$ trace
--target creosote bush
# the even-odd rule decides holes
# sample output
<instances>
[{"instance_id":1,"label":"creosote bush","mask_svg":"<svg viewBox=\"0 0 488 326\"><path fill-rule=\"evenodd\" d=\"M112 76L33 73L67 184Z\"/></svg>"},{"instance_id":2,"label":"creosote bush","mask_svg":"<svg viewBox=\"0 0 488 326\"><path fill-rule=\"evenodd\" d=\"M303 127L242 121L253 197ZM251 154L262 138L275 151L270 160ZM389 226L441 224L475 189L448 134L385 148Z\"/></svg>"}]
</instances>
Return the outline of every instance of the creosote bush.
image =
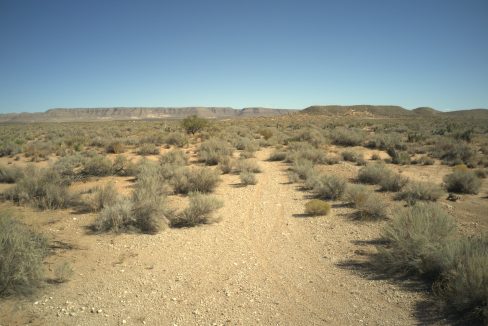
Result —
<instances>
[{"instance_id":1,"label":"creosote bush","mask_svg":"<svg viewBox=\"0 0 488 326\"><path fill-rule=\"evenodd\" d=\"M448 175L444 178L444 181L447 191L451 192L469 194L477 194L481 186L481 181L475 173L470 171L465 171L458 169L452 173Z\"/></svg>"},{"instance_id":2,"label":"creosote bush","mask_svg":"<svg viewBox=\"0 0 488 326\"><path fill-rule=\"evenodd\" d=\"M43 274L43 270L42 261L47 252L47 242L44 237L31 231L8 212L2 211L0 214L0 296L6 296L16 294L29 294L36 290L42 280Z\"/></svg>"},{"instance_id":3,"label":"creosote bush","mask_svg":"<svg viewBox=\"0 0 488 326\"><path fill-rule=\"evenodd\" d=\"M170 219L171 226L176 227L190 227L202 224L208 224L216 221L213 217L213 213L218 209L222 207L223 203L212 195L203 194L196 192L190 194L190 199L189 206L182 212L174 217Z\"/></svg>"},{"instance_id":4,"label":"creosote bush","mask_svg":"<svg viewBox=\"0 0 488 326\"><path fill-rule=\"evenodd\" d=\"M327 215L330 211L330 204L325 201L318 199L314 199L309 201L305 204L305 213L312 216L320 216Z\"/></svg>"},{"instance_id":5,"label":"creosote bush","mask_svg":"<svg viewBox=\"0 0 488 326\"><path fill-rule=\"evenodd\" d=\"M216 165L220 162L227 156L232 156L233 150L227 142L221 140L215 139L209 139L200 145L199 152L200 159L207 165Z\"/></svg>"}]
</instances>

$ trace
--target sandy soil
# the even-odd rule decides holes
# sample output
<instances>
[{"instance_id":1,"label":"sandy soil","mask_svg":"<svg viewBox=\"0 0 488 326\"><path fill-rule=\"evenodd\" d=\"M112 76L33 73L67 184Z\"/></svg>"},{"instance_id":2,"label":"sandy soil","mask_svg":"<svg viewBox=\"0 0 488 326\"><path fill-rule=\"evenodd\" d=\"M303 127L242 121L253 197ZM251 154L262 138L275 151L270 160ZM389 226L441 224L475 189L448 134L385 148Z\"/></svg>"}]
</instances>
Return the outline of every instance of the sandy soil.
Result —
<instances>
[{"instance_id":1,"label":"sandy soil","mask_svg":"<svg viewBox=\"0 0 488 326\"><path fill-rule=\"evenodd\" d=\"M247 325L413 325L422 322L419 317L429 293L409 289L397 283L375 279L369 273L349 262L364 260L366 255L375 251L374 243L384 222L362 222L351 219L352 209L334 201L330 216L311 218L303 215L304 204L309 197L287 181L285 163L266 162L270 149L256 153L263 172L258 175L258 185L241 187L237 175L225 175L215 194L226 204L217 214L221 222L194 228L168 229L157 235L125 234L90 235L85 229L93 220L94 214L76 214L70 211L35 212L28 208L15 208L27 216L26 222L34 225L59 242L57 254L49 258L46 264L47 270L60 261L70 261L75 272L69 282L57 285L48 285L35 296L24 300L10 299L0 303L0 326L30 323L35 325ZM453 214L468 209L474 220L465 222L468 226L475 222L485 228L480 207L487 208L483 194L450 204ZM351 179L359 168L349 163L327 167ZM70 244L75 249L68 249L61 244ZM399 207L400 203L392 203L392 209ZM4 209L11 204L2 204Z\"/></svg>"}]
</instances>

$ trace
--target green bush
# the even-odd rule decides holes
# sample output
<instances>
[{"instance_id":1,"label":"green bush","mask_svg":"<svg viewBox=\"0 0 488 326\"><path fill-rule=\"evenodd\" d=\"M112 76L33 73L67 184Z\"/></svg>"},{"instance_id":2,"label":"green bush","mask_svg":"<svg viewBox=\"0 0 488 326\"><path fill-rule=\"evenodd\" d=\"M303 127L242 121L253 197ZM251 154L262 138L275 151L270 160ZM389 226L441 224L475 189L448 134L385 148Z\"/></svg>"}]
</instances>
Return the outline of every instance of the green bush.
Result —
<instances>
[{"instance_id":1,"label":"green bush","mask_svg":"<svg viewBox=\"0 0 488 326\"><path fill-rule=\"evenodd\" d=\"M315 195L320 198L327 199L336 200L341 198L345 191L347 185L346 181L339 177L332 175L322 175L317 178L314 185L312 190Z\"/></svg>"},{"instance_id":2,"label":"green bush","mask_svg":"<svg viewBox=\"0 0 488 326\"><path fill-rule=\"evenodd\" d=\"M161 165L166 164L172 164L180 166L184 166L188 164L189 159L187 154L181 150L172 150L160 156L159 161Z\"/></svg>"},{"instance_id":3,"label":"green bush","mask_svg":"<svg viewBox=\"0 0 488 326\"><path fill-rule=\"evenodd\" d=\"M191 115L193 116L189 116L182 120L181 125L184 130L186 130L186 132L190 134L191 133L192 135L200 131L205 128L208 124L208 122L206 119L199 117L195 115Z\"/></svg>"},{"instance_id":4,"label":"green bush","mask_svg":"<svg viewBox=\"0 0 488 326\"><path fill-rule=\"evenodd\" d=\"M313 162L310 161L305 159L301 159L295 161L292 166L291 169L298 177L298 178L302 180L306 180L307 179L309 175L313 174L314 172L313 166L314 166Z\"/></svg>"},{"instance_id":5,"label":"green bush","mask_svg":"<svg viewBox=\"0 0 488 326\"><path fill-rule=\"evenodd\" d=\"M357 210L357 214L360 219L383 219L387 217L387 205L384 201L383 198L370 190L366 187L362 185L352 185L347 188L345 195L346 201L352 204Z\"/></svg>"},{"instance_id":6,"label":"green bush","mask_svg":"<svg viewBox=\"0 0 488 326\"><path fill-rule=\"evenodd\" d=\"M445 212L438 206L434 204L418 204L400 212L382 232L382 238L387 241L388 247L379 247L376 262L376 266L385 272L393 274L402 274L426 277L430 279L438 278L444 269L446 256L440 254L448 242L453 240L455 229L455 220Z\"/></svg>"},{"instance_id":7,"label":"green bush","mask_svg":"<svg viewBox=\"0 0 488 326\"><path fill-rule=\"evenodd\" d=\"M124 145L120 142L116 141L118 142L113 142L109 144L106 148L106 152L109 153L119 154L124 153L125 149Z\"/></svg>"},{"instance_id":8,"label":"green bush","mask_svg":"<svg viewBox=\"0 0 488 326\"><path fill-rule=\"evenodd\" d=\"M455 170L454 172L446 176L444 179L447 191L456 193L475 194L479 192L481 185L481 181L476 174L470 171Z\"/></svg>"},{"instance_id":9,"label":"green bush","mask_svg":"<svg viewBox=\"0 0 488 326\"><path fill-rule=\"evenodd\" d=\"M336 128L331 134L332 141L335 145L350 146L357 146L361 145L364 139L364 135L360 132L356 130L354 130L343 128Z\"/></svg>"},{"instance_id":10,"label":"green bush","mask_svg":"<svg viewBox=\"0 0 488 326\"><path fill-rule=\"evenodd\" d=\"M12 217L9 212L3 211L0 214L0 296L6 296L14 294L28 294L33 292L39 285L43 277L43 272L42 261L47 252L47 241L40 235L32 232L25 226Z\"/></svg>"},{"instance_id":11,"label":"green bush","mask_svg":"<svg viewBox=\"0 0 488 326\"><path fill-rule=\"evenodd\" d=\"M190 227L202 224L208 224L214 222L213 214L215 211L223 206L222 202L213 196L199 193L190 193L190 199L189 206L180 214L176 216L171 219L171 226L176 227Z\"/></svg>"},{"instance_id":12,"label":"green bush","mask_svg":"<svg viewBox=\"0 0 488 326\"><path fill-rule=\"evenodd\" d=\"M305 213L312 216L319 216L326 215L329 213L330 209L330 204L325 201L317 199L315 199L308 201L305 205Z\"/></svg>"},{"instance_id":13,"label":"green bush","mask_svg":"<svg viewBox=\"0 0 488 326\"><path fill-rule=\"evenodd\" d=\"M21 168L15 167L16 166L9 167L2 165L0 165L0 183L14 183L23 176L23 172Z\"/></svg>"},{"instance_id":14,"label":"green bush","mask_svg":"<svg viewBox=\"0 0 488 326\"><path fill-rule=\"evenodd\" d=\"M435 201L439 199L442 194L442 189L438 186L434 184L427 182L410 182L400 194L399 193L398 199L405 200L411 205L415 204L418 200L425 201Z\"/></svg>"},{"instance_id":15,"label":"green bush","mask_svg":"<svg viewBox=\"0 0 488 326\"><path fill-rule=\"evenodd\" d=\"M255 173L254 173L250 171L242 171L239 175L241 182L244 185L253 185L257 184L257 179Z\"/></svg>"}]
</instances>

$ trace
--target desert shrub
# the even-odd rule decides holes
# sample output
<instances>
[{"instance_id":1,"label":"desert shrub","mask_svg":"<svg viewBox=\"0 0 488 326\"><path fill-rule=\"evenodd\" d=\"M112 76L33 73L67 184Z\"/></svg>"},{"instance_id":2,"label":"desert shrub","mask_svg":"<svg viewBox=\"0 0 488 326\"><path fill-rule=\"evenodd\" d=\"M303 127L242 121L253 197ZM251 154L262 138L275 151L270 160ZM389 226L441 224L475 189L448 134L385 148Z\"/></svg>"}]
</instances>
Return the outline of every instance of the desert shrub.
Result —
<instances>
[{"instance_id":1,"label":"desert shrub","mask_svg":"<svg viewBox=\"0 0 488 326\"><path fill-rule=\"evenodd\" d=\"M42 261L47 251L47 241L39 234L34 233L25 226L19 222L8 212L2 211L0 214L0 296L5 296L15 294L28 294L33 292L41 282L43 275Z\"/></svg>"},{"instance_id":2,"label":"desert shrub","mask_svg":"<svg viewBox=\"0 0 488 326\"><path fill-rule=\"evenodd\" d=\"M108 206L112 206L117 201L118 195L117 191L113 183L111 182L104 186L96 188L94 194L91 206L94 211L99 211Z\"/></svg>"},{"instance_id":3,"label":"desert shrub","mask_svg":"<svg viewBox=\"0 0 488 326\"><path fill-rule=\"evenodd\" d=\"M194 115L185 118L181 121L181 125L184 130L188 133L193 135L194 134L200 131L205 128L208 124L208 121L205 119Z\"/></svg>"},{"instance_id":4,"label":"desert shrub","mask_svg":"<svg viewBox=\"0 0 488 326\"><path fill-rule=\"evenodd\" d=\"M182 170L177 174L173 177L172 182L174 189L175 193L186 194L192 192L197 192L208 193L214 191L220 180L220 177L218 171L213 169L208 168L190 169L187 168Z\"/></svg>"},{"instance_id":5,"label":"desert shrub","mask_svg":"<svg viewBox=\"0 0 488 326\"><path fill-rule=\"evenodd\" d=\"M253 153L254 152L258 150L259 150L259 145L254 141L248 138L244 137L239 137L234 143L234 145L237 150L241 150Z\"/></svg>"},{"instance_id":6,"label":"desert shrub","mask_svg":"<svg viewBox=\"0 0 488 326\"><path fill-rule=\"evenodd\" d=\"M291 148L286 158L286 162L292 163L298 160L307 160L312 162L316 164L327 164L328 160L327 156L324 151L315 148L305 143L308 146L302 146L297 149ZM296 143L299 144L304 144L304 143Z\"/></svg>"},{"instance_id":7,"label":"desert shrub","mask_svg":"<svg viewBox=\"0 0 488 326\"><path fill-rule=\"evenodd\" d=\"M171 219L171 226L178 227L190 227L202 224L208 224L214 222L213 214L215 211L223 206L222 202L213 196L199 193L190 193L190 199L189 206L182 212L176 216Z\"/></svg>"},{"instance_id":8,"label":"desert shrub","mask_svg":"<svg viewBox=\"0 0 488 326\"><path fill-rule=\"evenodd\" d=\"M227 156L231 156L233 152L232 148L231 148L227 142L215 139L210 139L201 144L199 151L199 155L201 160L207 165L216 165Z\"/></svg>"},{"instance_id":9,"label":"desert shrub","mask_svg":"<svg viewBox=\"0 0 488 326\"><path fill-rule=\"evenodd\" d=\"M410 205L416 204L415 203L420 200L423 201L435 201L440 198L442 194L442 190L439 186L432 183L426 182L410 182L405 188L398 196L398 199L406 200Z\"/></svg>"},{"instance_id":10,"label":"desert shrub","mask_svg":"<svg viewBox=\"0 0 488 326\"><path fill-rule=\"evenodd\" d=\"M236 170L239 172L245 172L258 173L262 172L260 167L259 166L256 161L252 160L238 160L236 166Z\"/></svg>"},{"instance_id":11,"label":"desert shrub","mask_svg":"<svg viewBox=\"0 0 488 326\"><path fill-rule=\"evenodd\" d=\"M137 154L140 155L144 156L149 155L157 155L161 152L160 151L159 147L154 144L150 143L143 143L137 150Z\"/></svg>"},{"instance_id":12,"label":"desert shrub","mask_svg":"<svg viewBox=\"0 0 488 326\"><path fill-rule=\"evenodd\" d=\"M339 177L332 175L323 175L316 178L312 191L315 195L320 198L327 199L331 199L333 200L340 199L344 193L347 185L346 181Z\"/></svg>"},{"instance_id":13,"label":"desert shrub","mask_svg":"<svg viewBox=\"0 0 488 326\"><path fill-rule=\"evenodd\" d=\"M477 168L474 172L478 178L483 179L487 178L488 174L488 169L479 168L478 170Z\"/></svg>"},{"instance_id":14,"label":"desert shrub","mask_svg":"<svg viewBox=\"0 0 488 326\"><path fill-rule=\"evenodd\" d=\"M381 158L379 154L375 153L371 156L371 160L377 161L382 159Z\"/></svg>"},{"instance_id":15,"label":"desert shrub","mask_svg":"<svg viewBox=\"0 0 488 326\"><path fill-rule=\"evenodd\" d=\"M360 169L358 173L358 178L359 182L367 184L378 184L381 182L383 175L387 172L385 171L389 171L387 167L384 164L378 163L374 164L369 164L366 166Z\"/></svg>"},{"instance_id":16,"label":"desert shrub","mask_svg":"<svg viewBox=\"0 0 488 326\"><path fill-rule=\"evenodd\" d=\"M160 164L172 164L176 165L183 166L187 165L189 159L187 154L181 150L172 150L160 156L159 160Z\"/></svg>"},{"instance_id":17,"label":"desert shrub","mask_svg":"<svg viewBox=\"0 0 488 326\"><path fill-rule=\"evenodd\" d=\"M294 162L291 168L291 169L301 180L305 180L307 179L309 175L313 173L313 162L310 161L306 159L301 159L294 161Z\"/></svg>"},{"instance_id":18,"label":"desert shrub","mask_svg":"<svg viewBox=\"0 0 488 326\"><path fill-rule=\"evenodd\" d=\"M444 164L453 166L464 163L466 165L474 167L476 164L477 155L476 150L469 145L465 143L456 142L452 141L448 141L443 138L436 143L432 153L434 157L440 158Z\"/></svg>"},{"instance_id":19,"label":"desert shrub","mask_svg":"<svg viewBox=\"0 0 488 326\"><path fill-rule=\"evenodd\" d=\"M165 143L169 145L173 145L179 147L183 147L188 144L188 139L186 135L180 132L172 132L167 135L164 141Z\"/></svg>"},{"instance_id":20,"label":"desert shrub","mask_svg":"<svg viewBox=\"0 0 488 326\"><path fill-rule=\"evenodd\" d=\"M83 171L82 173L86 176L99 176L99 177L111 175L112 173L112 165L111 161L107 158L100 155L96 155L84 161L83 167Z\"/></svg>"},{"instance_id":21,"label":"desert shrub","mask_svg":"<svg viewBox=\"0 0 488 326\"><path fill-rule=\"evenodd\" d=\"M38 169L31 166L27 168L26 167L24 176L19 179L14 187L8 190L5 195L9 199L18 204L29 204L40 209L55 209L68 207L74 200L74 196L68 190L68 185L54 169Z\"/></svg>"},{"instance_id":22,"label":"desert shrub","mask_svg":"<svg viewBox=\"0 0 488 326\"><path fill-rule=\"evenodd\" d=\"M34 142L29 143L25 146L23 151L25 156L31 158L32 161L35 162L48 159L48 156L54 151L53 146L52 144L47 142L36 141Z\"/></svg>"},{"instance_id":23,"label":"desert shrub","mask_svg":"<svg viewBox=\"0 0 488 326\"><path fill-rule=\"evenodd\" d=\"M312 216L317 216L326 215L329 213L330 209L330 204L325 201L318 199L314 199L309 201L305 204L305 213Z\"/></svg>"},{"instance_id":24,"label":"desert shrub","mask_svg":"<svg viewBox=\"0 0 488 326\"><path fill-rule=\"evenodd\" d=\"M106 148L106 152L109 153L120 154L124 152L125 150L125 149L124 145L120 142L116 141L109 144Z\"/></svg>"},{"instance_id":25,"label":"desert shrub","mask_svg":"<svg viewBox=\"0 0 488 326\"><path fill-rule=\"evenodd\" d=\"M317 148L322 144L325 143L325 139L321 132L317 130L313 129L308 129L301 132L296 136L291 138L290 140L292 141L301 142L305 142Z\"/></svg>"},{"instance_id":26,"label":"desert shrub","mask_svg":"<svg viewBox=\"0 0 488 326\"><path fill-rule=\"evenodd\" d=\"M12 142L1 142L0 145L0 157L9 156L13 156L22 152L22 147L18 144L16 144Z\"/></svg>"},{"instance_id":27,"label":"desert shrub","mask_svg":"<svg viewBox=\"0 0 488 326\"><path fill-rule=\"evenodd\" d=\"M239 175L241 182L244 185L253 185L257 184L257 179L255 173L254 173L250 171L242 171Z\"/></svg>"},{"instance_id":28,"label":"desert shrub","mask_svg":"<svg viewBox=\"0 0 488 326\"><path fill-rule=\"evenodd\" d=\"M469 238L463 238L457 241L449 242L442 255L450 260L442 276L442 280L434 285L437 294L444 302L446 310L451 314L454 312L463 316L465 321L470 323L479 322L484 323L488 322L488 236L485 234L479 237Z\"/></svg>"},{"instance_id":29,"label":"desert shrub","mask_svg":"<svg viewBox=\"0 0 488 326\"><path fill-rule=\"evenodd\" d=\"M366 186L360 185L349 185L345 193L345 200L350 203L355 207L357 207L365 203L371 193L371 192Z\"/></svg>"},{"instance_id":30,"label":"desert shrub","mask_svg":"<svg viewBox=\"0 0 488 326\"><path fill-rule=\"evenodd\" d=\"M447 191L452 192L458 193L473 194L477 194L481 186L481 181L476 174L470 171L456 170L454 172L444 177L444 181Z\"/></svg>"},{"instance_id":31,"label":"desert shrub","mask_svg":"<svg viewBox=\"0 0 488 326\"><path fill-rule=\"evenodd\" d=\"M336 129L332 131L331 136L332 141L335 145L350 146L356 146L361 145L364 139L364 137L362 133L356 130L343 128L336 128Z\"/></svg>"},{"instance_id":32,"label":"desert shrub","mask_svg":"<svg viewBox=\"0 0 488 326\"><path fill-rule=\"evenodd\" d=\"M411 161L412 164L425 165L433 165L435 163L434 159L431 158L427 156L422 156L419 158Z\"/></svg>"},{"instance_id":33,"label":"desert shrub","mask_svg":"<svg viewBox=\"0 0 488 326\"><path fill-rule=\"evenodd\" d=\"M405 149L405 145L402 142L401 135L397 133L389 133L387 134L377 134L372 137L372 139L368 140L365 146L369 148L375 148L385 150L388 148Z\"/></svg>"},{"instance_id":34,"label":"desert shrub","mask_svg":"<svg viewBox=\"0 0 488 326\"><path fill-rule=\"evenodd\" d=\"M361 219L381 219L386 218L387 214L387 205L381 197L373 192L372 192L366 187L362 185L352 185L347 188L345 195L346 201L352 204L357 210L357 216Z\"/></svg>"},{"instance_id":35,"label":"desert shrub","mask_svg":"<svg viewBox=\"0 0 488 326\"><path fill-rule=\"evenodd\" d=\"M114 175L123 176L135 176L137 173L137 168L135 164L128 160L125 156L121 155L117 155L112 166L112 172Z\"/></svg>"},{"instance_id":36,"label":"desert shrub","mask_svg":"<svg viewBox=\"0 0 488 326\"><path fill-rule=\"evenodd\" d=\"M344 161L355 162L359 165L364 165L367 163L366 162L362 153L351 151L345 151L341 153L341 155Z\"/></svg>"},{"instance_id":37,"label":"desert shrub","mask_svg":"<svg viewBox=\"0 0 488 326\"><path fill-rule=\"evenodd\" d=\"M387 273L420 276L430 279L435 279L441 274L446 264L444 255L439 254L445 247L447 243L453 239L455 230L455 224L454 219L445 212L438 206L434 204L418 204L398 213L393 219L390 224L386 226L382 233L382 237L387 243L387 247L379 247L376 259L376 266Z\"/></svg>"},{"instance_id":38,"label":"desert shrub","mask_svg":"<svg viewBox=\"0 0 488 326\"><path fill-rule=\"evenodd\" d=\"M223 157L222 157L218 165L218 167L221 171L224 174L226 174L231 173L235 163L233 159L231 157L227 156Z\"/></svg>"},{"instance_id":39,"label":"desert shrub","mask_svg":"<svg viewBox=\"0 0 488 326\"><path fill-rule=\"evenodd\" d=\"M14 183L23 176L23 170L20 168L14 166L10 167L8 166L0 165L0 183Z\"/></svg>"},{"instance_id":40,"label":"desert shrub","mask_svg":"<svg viewBox=\"0 0 488 326\"><path fill-rule=\"evenodd\" d=\"M100 232L107 232L109 231L117 233L124 231L134 229L135 219L132 213L132 203L130 199L126 198L119 198L116 202L111 205L106 206L102 209L98 215L92 227L95 231Z\"/></svg>"},{"instance_id":41,"label":"desert shrub","mask_svg":"<svg viewBox=\"0 0 488 326\"><path fill-rule=\"evenodd\" d=\"M53 170L57 172L62 178L71 181L73 181L77 179L82 178L83 167L85 163L86 159L79 154L69 155L61 158L53 164Z\"/></svg>"},{"instance_id":42,"label":"desert shrub","mask_svg":"<svg viewBox=\"0 0 488 326\"><path fill-rule=\"evenodd\" d=\"M269 140L274 134L273 130L270 128L260 128L258 131L258 132L265 140Z\"/></svg>"},{"instance_id":43,"label":"desert shrub","mask_svg":"<svg viewBox=\"0 0 488 326\"><path fill-rule=\"evenodd\" d=\"M282 161L286 159L287 153L283 151L277 151L277 150L271 153L269 158L267 159L270 161Z\"/></svg>"},{"instance_id":44,"label":"desert shrub","mask_svg":"<svg viewBox=\"0 0 488 326\"><path fill-rule=\"evenodd\" d=\"M388 191L397 192L401 190L408 182L408 178L405 177L397 173L393 172L387 171L382 177L379 183L380 186L382 191Z\"/></svg>"},{"instance_id":45,"label":"desert shrub","mask_svg":"<svg viewBox=\"0 0 488 326\"><path fill-rule=\"evenodd\" d=\"M403 151L399 151L393 148L389 148L387 151L388 155L390 155L391 158L391 162L394 164L403 165L410 164L410 156L407 152Z\"/></svg>"},{"instance_id":46,"label":"desert shrub","mask_svg":"<svg viewBox=\"0 0 488 326\"><path fill-rule=\"evenodd\" d=\"M70 279L74 272L71 266L68 262L64 262L59 264L54 268L54 277L53 281L57 283L62 283L66 282Z\"/></svg>"}]
</instances>

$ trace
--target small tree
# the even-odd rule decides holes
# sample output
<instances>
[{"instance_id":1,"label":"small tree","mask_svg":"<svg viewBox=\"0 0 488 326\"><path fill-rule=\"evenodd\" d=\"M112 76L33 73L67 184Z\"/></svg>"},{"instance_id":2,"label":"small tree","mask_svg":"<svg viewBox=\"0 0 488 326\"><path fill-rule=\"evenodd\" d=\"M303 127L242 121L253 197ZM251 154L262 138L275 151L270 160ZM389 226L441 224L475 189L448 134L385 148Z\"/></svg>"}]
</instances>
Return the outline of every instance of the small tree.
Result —
<instances>
[{"instance_id":1,"label":"small tree","mask_svg":"<svg viewBox=\"0 0 488 326\"><path fill-rule=\"evenodd\" d=\"M182 127L187 131L185 132L190 133L193 135L197 132L201 130L205 127L207 126L208 122L206 119L198 117L199 116L193 115L185 118L182 122Z\"/></svg>"}]
</instances>

